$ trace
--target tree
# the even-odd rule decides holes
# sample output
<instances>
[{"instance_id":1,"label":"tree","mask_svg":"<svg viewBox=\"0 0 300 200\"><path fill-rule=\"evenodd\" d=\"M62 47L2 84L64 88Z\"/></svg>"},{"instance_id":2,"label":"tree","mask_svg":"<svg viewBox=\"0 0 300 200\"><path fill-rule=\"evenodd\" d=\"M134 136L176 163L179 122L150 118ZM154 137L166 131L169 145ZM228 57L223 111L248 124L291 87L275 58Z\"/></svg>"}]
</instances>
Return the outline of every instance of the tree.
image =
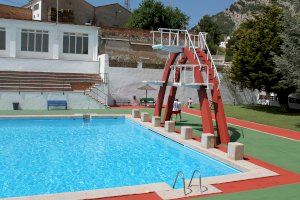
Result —
<instances>
[{"instance_id":1,"label":"tree","mask_svg":"<svg viewBox=\"0 0 300 200\"><path fill-rule=\"evenodd\" d=\"M275 54L274 59L275 65L276 63L276 68L283 76L280 84L287 88L291 89L290 93L297 89L300 89L300 30L300 14L293 15L286 14L283 21L284 29L280 36L283 41L283 43L280 47L282 54L278 54L274 53Z\"/></svg>"},{"instance_id":2,"label":"tree","mask_svg":"<svg viewBox=\"0 0 300 200\"><path fill-rule=\"evenodd\" d=\"M261 14L254 16L254 19L249 20L242 24L234 34L234 37L236 41L233 48L234 52L232 66L230 73L231 80L241 88L256 89L260 91L264 90L269 93L272 92L276 92L278 96L280 104L287 105L288 95L295 89L287 85L282 82L284 75L278 70L277 70L274 62L272 52L278 55L282 55L282 50L279 48L282 43L282 39L279 35L283 29L282 22L283 15L281 9L273 5L269 6L265 6L262 10Z\"/></svg>"},{"instance_id":3,"label":"tree","mask_svg":"<svg viewBox=\"0 0 300 200\"><path fill-rule=\"evenodd\" d=\"M216 54L220 43L222 40L222 35L218 26L212 19L209 15L205 15L199 22L194 29L195 32L205 32L208 34L207 37L207 43L210 50L212 54Z\"/></svg>"},{"instance_id":4,"label":"tree","mask_svg":"<svg viewBox=\"0 0 300 200\"><path fill-rule=\"evenodd\" d=\"M163 5L163 3L157 0L143 0L138 9L134 10L129 19L125 27L132 28L137 28L149 30L155 30L159 28L164 28L183 29L187 26L189 21L189 17L183 13L177 8L173 8L169 7Z\"/></svg>"},{"instance_id":5,"label":"tree","mask_svg":"<svg viewBox=\"0 0 300 200\"><path fill-rule=\"evenodd\" d=\"M228 42L226 46L225 61L227 62L231 62L233 58L234 50L234 45L236 44L236 40L234 36L232 36Z\"/></svg>"}]
</instances>

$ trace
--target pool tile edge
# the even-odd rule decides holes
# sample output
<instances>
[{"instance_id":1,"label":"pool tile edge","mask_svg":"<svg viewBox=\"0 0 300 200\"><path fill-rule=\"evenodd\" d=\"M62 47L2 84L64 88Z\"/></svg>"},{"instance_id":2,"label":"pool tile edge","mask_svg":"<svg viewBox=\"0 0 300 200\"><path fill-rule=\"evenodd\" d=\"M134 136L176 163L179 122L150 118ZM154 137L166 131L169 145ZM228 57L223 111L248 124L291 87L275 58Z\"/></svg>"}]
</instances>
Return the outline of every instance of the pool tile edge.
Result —
<instances>
[{"instance_id":1,"label":"pool tile edge","mask_svg":"<svg viewBox=\"0 0 300 200\"><path fill-rule=\"evenodd\" d=\"M129 186L113 188L95 190L91 190L75 192L70 192L51 194L40 195L28 196L18 197L8 198L4 198L1 200L63 200L61 199L67 200L88 199L103 198L119 196L132 195L148 193L154 192L165 191L172 189L167 183L161 183L147 184L143 185L133 186Z\"/></svg>"}]
</instances>

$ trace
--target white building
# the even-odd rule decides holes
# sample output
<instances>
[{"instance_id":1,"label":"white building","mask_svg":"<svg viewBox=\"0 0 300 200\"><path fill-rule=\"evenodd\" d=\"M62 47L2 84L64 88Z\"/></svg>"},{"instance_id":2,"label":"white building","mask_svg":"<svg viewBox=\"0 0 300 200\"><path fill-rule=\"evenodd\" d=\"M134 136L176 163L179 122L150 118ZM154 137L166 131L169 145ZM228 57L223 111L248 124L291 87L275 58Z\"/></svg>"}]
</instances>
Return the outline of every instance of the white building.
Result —
<instances>
[{"instance_id":1,"label":"white building","mask_svg":"<svg viewBox=\"0 0 300 200\"><path fill-rule=\"evenodd\" d=\"M103 61L100 69L100 63L98 55L98 28L90 26L84 26L65 24L59 24L44 22L7 19L0 19L0 72L14 71L19 72L36 72L59 73L97 74L104 73L107 62ZM73 109L78 108L100 108L97 104L87 106L82 104L80 105L64 96L65 97L56 97L60 99L63 98L69 101L69 105L73 104ZM3 105L3 102L9 102L9 99L5 99L1 91L0 100L0 109L4 109L11 104ZM41 109L45 108L45 101L49 100L48 96L44 97L43 105L35 105L33 109ZM82 91L81 95L77 92L75 96L82 95L86 98ZM108 56L101 56L106 60ZM22 106L25 108L30 108L30 106ZM28 94L22 92L23 95ZM11 94L7 96L15 96ZM25 98L24 96L17 98ZM14 99L13 101L18 101Z\"/></svg>"},{"instance_id":2,"label":"white building","mask_svg":"<svg viewBox=\"0 0 300 200\"><path fill-rule=\"evenodd\" d=\"M15 62L22 61L22 59L26 59L25 66L22 66L22 70L26 70L26 63L28 63L31 71L36 67L40 70L47 70L43 68L51 67L53 70L64 71L65 66L69 70L65 72L70 72L69 68L72 67L71 71L78 71L82 73L94 73L99 72L98 51L98 28L90 26L82 26L76 25L48 23L35 21L16 20L8 19L0 19L0 29L2 35L0 39L0 55L1 63L9 61L5 66L1 65L0 70L3 70L3 66L9 69L20 68L19 66L16 66ZM66 65L62 65L63 61Z\"/></svg>"}]
</instances>

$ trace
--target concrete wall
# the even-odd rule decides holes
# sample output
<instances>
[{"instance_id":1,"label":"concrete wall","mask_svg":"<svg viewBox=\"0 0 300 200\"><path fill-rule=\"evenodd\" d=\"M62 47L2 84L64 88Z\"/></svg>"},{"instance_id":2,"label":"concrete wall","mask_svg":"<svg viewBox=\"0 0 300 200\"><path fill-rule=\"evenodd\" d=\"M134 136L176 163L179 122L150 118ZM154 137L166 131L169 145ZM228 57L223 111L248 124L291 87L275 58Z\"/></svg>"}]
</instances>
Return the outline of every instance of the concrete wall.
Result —
<instances>
[{"instance_id":1,"label":"concrete wall","mask_svg":"<svg viewBox=\"0 0 300 200\"><path fill-rule=\"evenodd\" d=\"M101 109L105 107L91 98L87 96L82 92L50 92L52 93L46 92L43 93L39 92L21 92L20 94L17 92L0 92L0 110L12 110L13 108L12 102L18 102L22 110L47 110L47 100L66 100L68 104L68 109Z\"/></svg>"},{"instance_id":2,"label":"concrete wall","mask_svg":"<svg viewBox=\"0 0 300 200\"><path fill-rule=\"evenodd\" d=\"M136 89L144 85L143 81L147 80L151 81L156 80L161 80L162 76L163 70L159 69L153 69L131 68L126 68L110 67L108 70L110 79L109 88L111 99L127 99L131 100L134 95L138 97L138 98L145 97L145 91L140 90ZM248 104L256 102L256 97L254 92L248 91L242 91L234 90L227 85L226 81L222 81L221 90L222 96L224 103L228 104L238 103L244 103ZM177 97L180 101L185 102L191 97L195 103L198 99L198 95L195 89L180 87L177 93ZM156 98L159 88L158 86L153 86L158 90L154 91L149 91L147 96L151 97ZM222 77L222 73L220 76ZM112 102L112 100L109 101Z\"/></svg>"},{"instance_id":3,"label":"concrete wall","mask_svg":"<svg viewBox=\"0 0 300 200\"><path fill-rule=\"evenodd\" d=\"M42 59L19 58L1 58L0 56L0 71L10 71L43 72L66 73L76 73L95 74L99 74L100 72L99 62L77 61L60 60Z\"/></svg>"}]
</instances>

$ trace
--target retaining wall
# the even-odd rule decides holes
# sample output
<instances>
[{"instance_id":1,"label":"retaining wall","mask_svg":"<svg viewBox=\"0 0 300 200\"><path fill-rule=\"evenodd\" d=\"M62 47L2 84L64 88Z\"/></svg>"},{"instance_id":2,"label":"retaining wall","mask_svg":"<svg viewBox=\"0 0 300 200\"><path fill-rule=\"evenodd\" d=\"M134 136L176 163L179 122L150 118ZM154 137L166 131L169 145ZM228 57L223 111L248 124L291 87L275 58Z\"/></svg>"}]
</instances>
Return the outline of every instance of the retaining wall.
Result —
<instances>
[{"instance_id":1,"label":"retaining wall","mask_svg":"<svg viewBox=\"0 0 300 200\"><path fill-rule=\"evenodd\" d=\"M145 97L145 91L136 89L144 85L143 81L148 80L161 80L163 71L162 69L154 69L134 68L112 67L108 68L110 82L109 83L110 99L109 103L111 104L114 99L127 99L131 100L133 96L137 96L137 98ZM238 104L250 104L256 102L256 93L248 90L240 91L236 88L232 88L227 82L222 80L221 89L222 97L225 104L233 104L234 102ZM182 102L186 102L191 97L194 102L197 102L198 96L196 89L181 87L177 91L177 98ZM156 98L160 86L152 86L158 90L152 91L148 91L148 97ZM223 79L223 75L220 73L221 79Z\"/></svg>"},{"instance_id":2,"label":"retaining wall","mask_svg":"<svg viewBox=\"0 0 300 200\"><path fill-rule=\"evenodd\" d=\"M47 100L66 100L68 105L68 109L99 109L103 108L103 106L91 98L87 96L82 92L42 92L44 93L38 92L20 92L22 93L14 92L0 92L0 110L13 110L13 102L19 102L20 109L25 110L47 110Z\"/></svg>"}]
</instances>

